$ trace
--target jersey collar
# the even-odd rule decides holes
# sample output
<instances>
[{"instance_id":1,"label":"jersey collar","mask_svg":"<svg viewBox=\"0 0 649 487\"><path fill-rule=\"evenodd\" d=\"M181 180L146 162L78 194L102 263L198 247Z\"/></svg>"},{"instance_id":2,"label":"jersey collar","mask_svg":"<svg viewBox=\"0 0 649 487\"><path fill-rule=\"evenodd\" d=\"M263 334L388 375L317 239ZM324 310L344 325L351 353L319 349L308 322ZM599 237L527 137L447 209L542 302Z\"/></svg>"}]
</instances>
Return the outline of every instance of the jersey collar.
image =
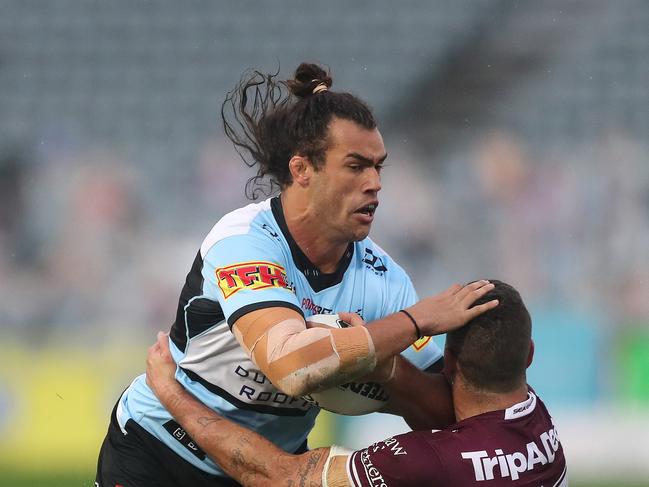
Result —
<instances>
[{"instance_id":1,"label":"jersey collar","mask_svg":"<svg viewBox=\"0 0 649 487\"><path fill-rule=\"evenodd\" d=\"M341 282L348 267L351 262L354 251L354 243L350 242L334 273L322 273L308 258L303 252L293 238L288 229L284 215L280 197L276 196L271 199L271 208L273 215L279 226L289 246L295 265L306 278L313 290L317 292L336 285Z\"/></svg>"},{"instance_id":2,"label":"jersey collar","mask_svg":"<svg viewBox=\"0 0 649 487\"><path fill-rule=\"evenodd\" d=\"M532 413L536 407L537 397L532 391L528 391L528 398L524 401L514 405L509 408L505 409L504 420L510 420L515 419L526 416Z\"/></svg>"}]
</instances>

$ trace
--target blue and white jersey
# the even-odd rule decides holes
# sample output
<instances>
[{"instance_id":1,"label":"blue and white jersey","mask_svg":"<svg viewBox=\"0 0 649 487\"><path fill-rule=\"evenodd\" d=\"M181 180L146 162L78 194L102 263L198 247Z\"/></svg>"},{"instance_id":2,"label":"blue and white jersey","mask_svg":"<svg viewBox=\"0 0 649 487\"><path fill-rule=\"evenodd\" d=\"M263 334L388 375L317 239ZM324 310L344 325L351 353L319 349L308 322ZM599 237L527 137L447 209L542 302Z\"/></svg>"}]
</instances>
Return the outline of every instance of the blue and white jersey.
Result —
<instances>
[{"instance_id":1,"label":"blue and white jersey","mask_svg":"<svg viewBox=\"0 0 649 487\"><path fill-rule=\"evenodd\" d=\"M335 273L321 274L299 248L288 232L279 197L232 211L216 224L203 242L182 290L176 320L170 332L171 349L178 366L176 377L192 394L218 413L261 434L286 451L295 452L303 446L320 410L303 399L288 396L276 388L255 365L239 344L231 330L232 324L245 313L268 307L289 307L308 317L314 314L348 311L358 312L368 323L416 303L418 299L409 277L385 252L368 238L350 244ZM128 419L134 420L183 458L206 472L223 475L222 471L190 441L159 402L141 375L136 379L119 400L116 416L123 430ZM403 352L403 356L424 370L442 357L441 350L428 338L423 338Z\"/></svg>"}]
</instances>

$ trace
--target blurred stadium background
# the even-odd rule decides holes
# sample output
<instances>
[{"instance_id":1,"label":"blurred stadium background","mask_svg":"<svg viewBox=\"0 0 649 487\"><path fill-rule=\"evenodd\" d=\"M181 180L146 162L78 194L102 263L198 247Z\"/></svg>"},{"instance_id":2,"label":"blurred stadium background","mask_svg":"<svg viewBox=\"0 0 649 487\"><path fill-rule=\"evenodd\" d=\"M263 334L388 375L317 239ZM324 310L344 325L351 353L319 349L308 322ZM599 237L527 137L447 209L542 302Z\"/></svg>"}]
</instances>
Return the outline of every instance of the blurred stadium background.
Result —
<instances>
[{"instance_id":1,"label":"blurred stadium background","mask_svg":"<svg viewBox=\"0 0 649 487\"><path fill-rule=\"evenodd\" d=\"M143 367L146 348L172 322L179 290L203 236L223 213L245 203L243 186L250 175L221 133L219 105L246 67L290 74L300 61L313 60L331 66L335 89L357 93L374 105L390 155L374 238L406 267L422 295L437 292L453 282L493 276L516 284L532 307L538 353L529 378L554 413L567 455L573 485L649 485L649 2L642 0L603 1L421 0L397 3L387 0L308 2L88 0L0 0L0 344L0 485L92 485L96 456L115 397ZM351 419L328 416L322 417L312 445L330 441L357 447L405 427L382 415Z\"/></svg>"}]
</instances>

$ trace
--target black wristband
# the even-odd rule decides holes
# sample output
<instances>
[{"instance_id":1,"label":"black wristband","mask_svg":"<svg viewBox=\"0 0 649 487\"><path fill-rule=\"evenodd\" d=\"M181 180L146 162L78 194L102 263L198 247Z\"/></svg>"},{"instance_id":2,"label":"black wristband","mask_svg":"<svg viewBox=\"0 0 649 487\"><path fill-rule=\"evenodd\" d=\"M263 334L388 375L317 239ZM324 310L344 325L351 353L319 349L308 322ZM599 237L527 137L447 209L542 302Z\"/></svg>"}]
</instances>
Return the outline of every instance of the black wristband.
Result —
<instances>
[{"instance_id":1,"label":"black wristband","mask_svg":"<svg viewBox=\"0 0 649 487\"><path fill-rule=\"evenodd\" d=\"M416 321L410 313L404 309L401 309L399 312L403 313L410 319L414 326L416 331L417 339L421 339L423 335L422 334L420 329Z\"/></svg>"}]
</instances>

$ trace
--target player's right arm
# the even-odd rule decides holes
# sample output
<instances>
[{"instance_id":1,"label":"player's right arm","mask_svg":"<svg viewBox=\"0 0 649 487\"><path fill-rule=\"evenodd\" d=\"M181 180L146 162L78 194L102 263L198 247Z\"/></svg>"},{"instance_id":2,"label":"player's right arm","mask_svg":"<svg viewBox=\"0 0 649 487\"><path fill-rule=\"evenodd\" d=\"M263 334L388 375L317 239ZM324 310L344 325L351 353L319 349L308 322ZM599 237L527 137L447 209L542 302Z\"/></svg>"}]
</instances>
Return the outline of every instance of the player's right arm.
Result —
<instances>
[{"instance_id":1,"label":"player's right arm","mask_svg":"<svg viewBox=\"0 0 649 487\"><path fill-rule=\"evenodd\" d=\"M289 264L280 248L272 241L255 235L233 235L207 244L200 250L205 260L202 269L204 294L211 299L217 300L238 342L261 371L282 392L295 397L353 380L372 371L377 363L404 350L416 339L416 329L404 313L395 313L372 323L370 327L339 329L307 328L300 306L288 280L286 270ZM486 280L464 286L454 286L440 295L422 300L407 309L416 320L422 333L429 335L440 334L465 324L468 320L494 305L489 303L471 308L472 303L491 289Z\"/></svg>"},{"instance_id":2,"label":"player's right arm","mask_svg":"<svg viewBox=\"0 0 649 487\"><path fill-rule=\"evenodd\" d=\"M270 307L249 312L234 322L233 331L238 341L262 372L270 379L272 383L286 394L298 396L353 380L373 371L377 363L383 361L407 348L418 337L411 319L403 313L396 313L375 321L368 327L363 326L340 329L322 328L307 328L303 317L292 309L285 307ZM440 334L461 326L474 317L498 303L492 302L471 308L472 303L494 287L486 281L479 281L463 287L454 286L440 295L424 299L407 309L416 320L422 333L429 335Z\"/></svg>"},{"instance_id":3,"label":"player's right arm","mask_svg":"<svg viewBox=\"0 0 649 487\"><path fill-rule=\"evenodd\" d=\"M282 307L272 307L250 312L237 320L232 329L238 341L257 366L271 381L277 388L292 396L300 396L321 389L325 389L353 379L374 369L376 362L376 349L367 328L361 327L349 329L307 328L304 318L294 310Z\"/></svg>"}]
</instances>

